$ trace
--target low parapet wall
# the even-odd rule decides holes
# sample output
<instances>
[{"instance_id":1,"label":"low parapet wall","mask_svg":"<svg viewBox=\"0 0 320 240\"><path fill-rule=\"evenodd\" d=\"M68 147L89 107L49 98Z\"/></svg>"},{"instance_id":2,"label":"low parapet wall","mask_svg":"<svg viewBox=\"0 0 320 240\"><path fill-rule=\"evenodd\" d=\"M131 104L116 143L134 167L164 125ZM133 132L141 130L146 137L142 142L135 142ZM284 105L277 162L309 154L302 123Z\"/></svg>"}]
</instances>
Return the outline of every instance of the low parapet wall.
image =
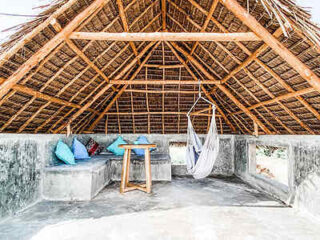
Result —
<instances>
[{"instance_id":1,"label":"low parapet wall","mask_svg":"<svg viewBox=\"0 0 320 240\"><path fill-rule=\"evenodd\" d=\"M58 161L54 154L55 146L60 138L70 146L74 135L67 138L65 135L41 134L0 134L0 218L11 215L29 206L42 199L41 193L42 189L43 169L47 166L51 165ZM220 135L221 142L220 147L220 153L213 170L213 175L224 175L229 176L233 174L234 168L233 155L234 157L234 136L230 135ZM155 134L146 135L150 142L156 143L158 147L157 152L169 153L169 146L171 142L186 142L186 134L169 134L167 135ZM86 143L91 137L104 146L109 145L113 140L117 138L117 134L85 134L81 135L76 135L81 142ZM123 134L125 140L134 141L140 135L138 134ZM200 135L202 139L206 135Z\"/></svg>"}]
</instances>

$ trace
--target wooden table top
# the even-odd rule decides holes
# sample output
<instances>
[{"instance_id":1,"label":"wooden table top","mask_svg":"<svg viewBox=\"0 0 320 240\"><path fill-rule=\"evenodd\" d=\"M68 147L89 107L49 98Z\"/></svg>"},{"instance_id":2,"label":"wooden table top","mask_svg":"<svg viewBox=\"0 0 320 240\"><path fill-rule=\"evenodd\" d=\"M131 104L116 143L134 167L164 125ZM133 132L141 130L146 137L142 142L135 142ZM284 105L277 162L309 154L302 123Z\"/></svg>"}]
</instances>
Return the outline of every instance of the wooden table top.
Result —
<instances>
[{"instance_id":1,"label":"wooden table top","mask_svg":"<svg viewBox=\"0 0 320 240\"><path fill-rule=\"evenodd\" d=\"M130 149L135 149L133 148L138 149L136 148L140 149L156 148L156 144L122 144L118 146L119 148Z\"/></svg>"}]
</instances>

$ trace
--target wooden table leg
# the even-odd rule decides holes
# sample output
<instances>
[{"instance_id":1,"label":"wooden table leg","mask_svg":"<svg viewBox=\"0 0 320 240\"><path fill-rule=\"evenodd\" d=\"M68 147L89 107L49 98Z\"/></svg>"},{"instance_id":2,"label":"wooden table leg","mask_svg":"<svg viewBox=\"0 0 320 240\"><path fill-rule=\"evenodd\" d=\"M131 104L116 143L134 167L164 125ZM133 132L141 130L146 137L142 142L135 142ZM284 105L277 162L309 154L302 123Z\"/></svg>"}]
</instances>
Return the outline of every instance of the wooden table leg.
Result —
<instances>
[{"instance_id":1,"label":"wooden table leg","mask_svg":"<svg viewBox=\"0 0 320 240\"><path fill-rule=\"evenodd\" d=\"M127 188L128 186L130 174L130 170L131 154L131 149L128 149L127 154L128 154L127 157L127 161L126 172L125 187Z\"/></svg>"},{"instance_id":2,"label":"wooden table leg","mask_svg":"<svg viewBox=\"0 0 320 240\"><path fill-rule=\"evenodd\" d=\"M151 165L150 152L149 148L145 150L145 162L146 178L146 187L147 193L151 193L151 187L152 183L151 176Z\"/></svg>"},{"instance_id":3,"label":"wooden table leg","mask_svg":"<svg viewBox=\"0 0 320 240\"><path fill-rule=\"evenodd\" d=\"M120 191L120 193L124 193L124 192L126 185L126 180L127 176L126 175L127 171L126 173L128 162L128 149L125 149L124 157L123 158L123 162L121 178Z\"/></svg>"}]
</instances>

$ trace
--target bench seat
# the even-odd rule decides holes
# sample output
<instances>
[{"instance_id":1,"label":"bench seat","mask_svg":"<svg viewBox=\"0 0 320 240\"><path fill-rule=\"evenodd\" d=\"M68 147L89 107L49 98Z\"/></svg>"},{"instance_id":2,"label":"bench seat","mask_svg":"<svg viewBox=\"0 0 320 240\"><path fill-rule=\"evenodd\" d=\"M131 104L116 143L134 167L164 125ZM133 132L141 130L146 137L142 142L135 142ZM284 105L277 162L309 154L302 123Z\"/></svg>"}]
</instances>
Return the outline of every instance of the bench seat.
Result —
<instances>
[{"instance_id":1,"label":"bench seat","mask_svg":"<svg viewBox=\"0 0 320 240\"><path fill-rule=\"evenodd\" d=\"M123 156L116 156L110 153L103 153L86 160L80 160L76 161L76 165L70 165L62 164L46 167L44 170L43 187L42 194L44 199L54 201L75 201L90 200L94 197L107 185L112 181L120 181L121 177L122 163ZM151 153L151 161L152 181L171 181L171 160L169 154L155 153ZM144 157L142 157L132 154L130 181L145 181L145 176Z\"/></svg>"}]
</instances>

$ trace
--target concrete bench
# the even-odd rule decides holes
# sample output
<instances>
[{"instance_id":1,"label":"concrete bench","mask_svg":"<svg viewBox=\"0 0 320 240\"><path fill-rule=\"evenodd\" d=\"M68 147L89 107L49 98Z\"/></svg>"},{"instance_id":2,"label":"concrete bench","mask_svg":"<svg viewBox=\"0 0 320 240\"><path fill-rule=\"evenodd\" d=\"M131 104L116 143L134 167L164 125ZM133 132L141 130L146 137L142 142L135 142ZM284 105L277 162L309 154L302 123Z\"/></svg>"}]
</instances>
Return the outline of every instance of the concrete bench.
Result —
<instances>
[{"instance_id":1,"label":"concrete bench","mask_svg":"<svg viewBox=\"0 0 320 240\"><path fill-rule=\"evenodd\" d=\"M121 177L122 163L122 156L116 156L110 153L105 153L91 158L90 160L79 160L76 165L68 165L62 164L54 166L49 166L44 169L43 188L42 192L44 199L54 201L75 201L90 200L95 196L107 185L112 181L120 181ZM151 155L151 161L152 181L171 181L171 160L169 154L153 153ZM132 154L131 169L130 181L145 181L145 176L144 157L140 157Z\"/></svg>"}]
</instances>

